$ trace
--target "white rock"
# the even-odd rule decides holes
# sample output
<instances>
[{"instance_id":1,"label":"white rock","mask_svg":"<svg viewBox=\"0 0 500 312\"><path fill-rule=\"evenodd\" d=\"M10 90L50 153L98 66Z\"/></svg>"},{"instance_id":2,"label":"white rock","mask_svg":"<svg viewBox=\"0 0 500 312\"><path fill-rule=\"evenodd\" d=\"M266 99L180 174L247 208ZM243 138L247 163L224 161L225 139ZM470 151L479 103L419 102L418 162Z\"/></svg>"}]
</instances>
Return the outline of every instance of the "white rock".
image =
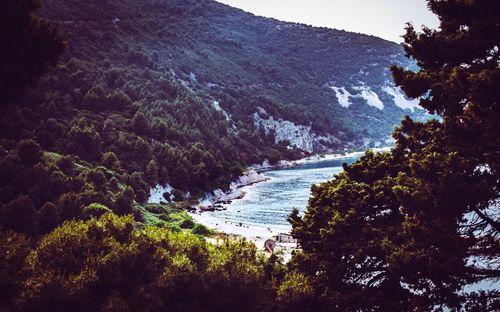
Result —
<instances>
[{"instance_id":1,"label":"white rock","mask_svg":"<svg viewBox=\"0 0 500 312\"><path fill-rule=\"evenodd\" d=\"M236 180L231 183L228 191L224 191L220 189L215 190L209 193L207 193L199 200L198 207L207 206L211 206L217 203L222 202L231 201L244 196L244 192L240 189L244 186L249 185L267 180L267 178L254 170L249 170L246 172Z\"/></svg>"},{"instance_id":2,"label":"white rock","mask_svg":"<svg viewBox=\"0 0 500 312\"><path fill-rule=\"evenodd\" d=\"M218 101L213 101L212 103L212 107L216 110L222 113L225 117L225 119L229 121L230 120L230 116L229 115L220 105Z\"/></svg>"},{"instance_id":3,"label":"white rock","mask_svg":"<svg viewBox=\"0 0 500 312\"><path fill-rule=\"evenodd\" d=\"M167 192L171 193L173 190L174 188L168 184L166 186L158 185L153 188L150 189L150 195L148 199L148 203L154 203L158 204L161 202L167 201L166 200L163 196L164 193ZM170 196L170 200L173 200L173 195L171 194Z\"/></svg>"},{"instance_id":4,"label":"white rock","mask_svg":"<svg viewBox=\"0 0 500 312\"><path fill-rule=\"evenodd\" d=\"M349 97L353 96L343 87L339 88L340 87L330 87L335 91L336 95L336 96L340 105L346 108L348 107L352 104L349 99Z\"/></svg>"},{"instance_id":5,"label":"white rock","mask_svg":"<svg viewBox=\"0 0 500 312\"><path fill-rule=\"evenodd\" d=\"M410 109L413 113L416 107L422 109L419 105L419 101L420 100L416 99L411 100L407 98L399 87L389 86L384 86L382 89L388 94L392 96L393 96L395 104L399 107L403 109Z\"/></svg>"},{"instance_id":6,"label":"white rock","mask_svg":"<svg viewBox=\"0 0 500 312\"><path fill-rule=\"evenodd\" d=\"M357 90L362 92L361 93L358 97L364 98L366 101L368 105L375 107L381 110L385 107L383 103L375 92L370 89L370 87L366 87L362 86L363 87L355 87L353 88Z\"/></svg>"},{"instance_id":7,"label":"white rock","mask_svg":"<svg viewBox=\"0 0 500 312\"><path fill-rule=\"evenodd\" d=\"M329 149L322 145L320 141L326 141L332 143L339 143L338 139L332 135L323 136L319 136L313 132L311 126L299 125L287 120L279 119L275 120L273 116L270 116L266 119L262 118L262 114L267 114L264 109L258 107L253 116L254 122L254 126L258 129L263 128L266 134L274 131L275 139L275 143L279 143L288 140L290 148L295 147L307 152L311 153L315 151L325 151Z\"/></svg>"}]
</instances>

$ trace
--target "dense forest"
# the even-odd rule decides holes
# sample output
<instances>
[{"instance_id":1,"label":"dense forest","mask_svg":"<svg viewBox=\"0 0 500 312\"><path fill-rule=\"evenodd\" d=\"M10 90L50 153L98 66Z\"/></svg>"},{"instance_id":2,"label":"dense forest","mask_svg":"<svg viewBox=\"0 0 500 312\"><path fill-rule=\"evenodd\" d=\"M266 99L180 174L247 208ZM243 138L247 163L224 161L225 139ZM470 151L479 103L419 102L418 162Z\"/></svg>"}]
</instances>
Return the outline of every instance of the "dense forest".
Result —
<instances>
[{"instance_id":1,"label":"dense forest","mask_svg":"<svg viewBox=\"0 0 500 312\"><path fill-rule=\"evenodd\" d=\"M188 96L206 104L216 100L229 116L229 121L239 131L243 131L239 138L247 140L256 135L251 118L259 106L264 108L270 115L304 125L310 125L318 134L329 134L337 139L333 147L350 145L358 148L365 138L377 141L390 134L393 128L406 113L420 119L424 117L423 110L411 111L398 108L389 94L382 91L383 87L393 84L388 66L395 64L405 67L415 67L414 63L405 57L401 46L375 37L324 28L318 28L257 17L211 0L180 1L176 0L106 1L46 0L42 15L62 26L69 43L67 59L60 60L62 64L70 62L67 68L68 76L83 70L73 84L86 82L80 89L83 97L91 87L102 88L105 96L116 91L122 91L138 104L153 124L155 117L163 118L172 112L162 108L165 103L179 99L190 113L199 108L184 100L174 91L179 87L188 91ZM336 95L331 86L345 87L351 94L360 93L356 88L366 86L378 94L385 106L382 111L369 105L362 98L353 97L351 106L347 109L339 105ZM185 120L177 116L169 120L182 128L171 131L184 133L187 127L203 132L192 120ZM254 162L256 152L248 151L249 156ZM82 62L76 69L75 60ZM167 123L167 130L172 128L171 123Z\"/></svg>"},{"instance_id":2,"label":"dense forest","mask_svg":"<svg viewBox=\"0 0 500 312\"><path fill-rule=\"evenodd\" d=\"M411 24L406 29L404 50L418 65L397 57L383 63L391 68L395 83L439 120L422 121L423 112L405 118L393 134L396 145L389 153L368 153L329 182L315 187L304 217L295 212L289 218L301 248L286 265L275 255L265 256L244 240L232 239L213 244L204 238L210 231L192 220L177 202L166 205L145 204L152 185L169 183L176 188L172 194L178 201L229 184L249 163L299 157L305 152L275 141L273 134L255 128L250 119L257 106L278 117L311 126L319 133L332 133L343 139L331 148L345 147L346 142L382 134L404 111L394 107L383 112L360 102L346 111L338 104L328 114L314 115L326 103L317 98L323 96L335 102L334 95L311 83L333 78L327 68L299 84L300 75L311 69L280 66L280 58L238 60L240 52L221 69L212 66L228 61L227 55L252 46L230 38L263 28L290 25L264 19L250 28L247 15L211 1L45 1L44 6L37 0L4 0L0 5L0 41L8 43L0 49L0 307L1 311L161 311L167 309L178 311L442 311L492 311L500 309L499 290L476 291L468 286L483 282L499 281L499 170L500 30L499 5L493 0L428 1L430 9L440 17L440 28L416 33ZM327 30L308 31L306 26L294 25L285 36L269 34L252 38L281 44L297 35L310 45L310 36L332 36L325 46L347 38L363 48L376 47L370 54L378 61L401 48L372 37ZM209 39L202 30L213 24L229 32L228 21L236 27L233 34ZM337 80L353 78L341 76L359 63L331 65ZM262 65L262 77L241 68L240 61L251 67ZM196 62L220 55L226 58L213 62ZM363 124L368 113L378 122ZM270 50L278 48L260 43L253 45ZM366 127L378 126L382 129L369 133ZM281 49L293 58L298 51ZM371 78L375 80L385 75L383 70ZM188 32L184 25L187 20L193 28ZM317 61L306 59L300 66ZM246 31L235 31L244 23ZM212 85L224 80L224 87ZM260 79L272 79L259 85Z\"/></svg>"},{"instance_id":3,"label":"dense forest","mask_svg":"<svg viewBox=\"0 0 500 312\"><path fill-rule=\"evenodd\" d=\"M324 147L331 150L362 146L368 138L381 141L405 113L413 114L388 103L383 111L367 105L359 98L347 109L332 103L338 100L331 89L321 87L333 80L356 83L360 66L366 73L362 83L371 84L389 79L388 66L393 62L408 67L413 63L403 56L401 47L374 37L281 22L257 17L212 1L48 1L36 12L47 30L37 32L29 43L23 42L14 26L28 22L8 13L17 6L33 9L40 7L39 1L7 1L4 9L6 41L21 48L6 51L0 123L0 151L4 157L0 165L3 181L0 203L5 206L0 216L0 224L8 224L15 216L19 225L11 229L28 233L44 233L62 222L82 215L85 208L92 204L100 204L121 215L134 214L137 220L149 223L167 223L172 212L146 205L151 186L171 185L175 189L165 197L176 202L193 200L211 190L227 187L249 164L299 158L308 152L289 145L287 140L276 142L274 133L255 126L253 115L260 107L270 116L309 126L324 137ZM291 47L291 38L302 41L305 47L295 45L302 62L282 51ZM233 43L229 46L213 39L213 33ZM315 77L304 79L307 72L316 73ZM331 58L344 61L339 64L330 62ZM42 40L54 43L44 48ZM412 115L424 115L418 110ZM21 93L20 85L27 86Z\"/></svg>"}]
</instances>

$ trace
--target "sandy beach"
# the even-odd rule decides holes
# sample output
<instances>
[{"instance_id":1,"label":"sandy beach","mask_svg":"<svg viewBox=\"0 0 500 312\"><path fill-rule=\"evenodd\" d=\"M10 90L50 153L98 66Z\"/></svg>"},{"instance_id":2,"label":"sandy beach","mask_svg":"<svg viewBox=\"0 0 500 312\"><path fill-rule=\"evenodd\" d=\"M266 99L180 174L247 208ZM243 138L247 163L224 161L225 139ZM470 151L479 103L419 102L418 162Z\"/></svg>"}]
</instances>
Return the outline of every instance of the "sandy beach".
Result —
<instances>
[{"instance_id":1,"label":"sandy beach","mask_svg":"<svg viewBox=\"0 0 500 312\"><path fill-rule=\"evenodd\" d=\"M197 223L203 224L209 228L218 232L239 236L244 238L254 243L258 250L264 251L264 244L267 239L273 239L279 232L274 230L242 224L238 224L222 220L212 217L206 213L189 213ZM294 243L282 243L276 242L275 252L281 254L284 262L288 262L291 258L292 251L296 249L297 245Z\"/></svg>"},{"instance_id":2,"label":"sandy beach","mask_svg":"<svg viewBox=\"0 0 500 312\"><path fill-rule=\"evenodd\" d=\"M196 222L202 224L215 231L224 233L229 234L241 236L253 241L258 240L264 240L278 234L278 232L272 229L268 229L261 227L257 227L244 224L231 222L222 220L211 216L208 213L192 212L188 214L190 214Z\"/></svg>"},{"instance_id":3,"label":"sandy beach","mask_svg":"<svg viewBox=\"0 0 500 312\"><path fill-rule=\"evenodd\" d=\"M252 185L263 181L267 181L269 178L265 176L265 171L305 164L352 157L359 156L365 152L353 152L344 154L331 154L315 155L294 161L281 161L276 165L270 166L265 163L258 165L250 166L251 173L248 177L240 178L226 194L215 194L207 196L200 204L197 211L189 213L197 223L200 223L217 232L243 237L250 241L254 242L259 250L264 250L264 242L268 239L273 238L281 232L279 229L274 229L266 225L258 226L241 223L232 222L214 217L210 212L202 212L200 208L206 205L213 205L215 201L220 200L220 198L226 198L230 200L239 200L251 191ZM285 259L291 258L291 251L296 248L296 244L286 243L276 243L277 249L282 251ZM376 151L383 151L390 148L372 149ZM235 194L239 196L232 196Z\"/></svg>"}]
</instances>

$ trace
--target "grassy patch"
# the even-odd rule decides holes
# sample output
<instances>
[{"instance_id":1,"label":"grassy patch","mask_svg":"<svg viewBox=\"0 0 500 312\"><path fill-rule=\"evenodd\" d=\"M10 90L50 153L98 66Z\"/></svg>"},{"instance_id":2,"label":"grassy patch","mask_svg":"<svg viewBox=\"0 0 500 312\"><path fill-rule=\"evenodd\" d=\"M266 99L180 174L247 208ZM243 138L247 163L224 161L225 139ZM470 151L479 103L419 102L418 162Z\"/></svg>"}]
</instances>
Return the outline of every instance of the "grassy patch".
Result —
<instances>
[{"instance_id":1,"label":"grassy patch","mask_svg":"<svg viewBox=\"0 0 500 312\"><path fill-rule=\"evenodd\" d=\"M153 225L166 225L170 228L175 231L190 230L195 228L198 224L194 222L193 218L185 211L177 209L172 205L148 204L143 205L138 205L137 207L141 212L144 218L146 224Z\"/></svg>"}]
</instances>

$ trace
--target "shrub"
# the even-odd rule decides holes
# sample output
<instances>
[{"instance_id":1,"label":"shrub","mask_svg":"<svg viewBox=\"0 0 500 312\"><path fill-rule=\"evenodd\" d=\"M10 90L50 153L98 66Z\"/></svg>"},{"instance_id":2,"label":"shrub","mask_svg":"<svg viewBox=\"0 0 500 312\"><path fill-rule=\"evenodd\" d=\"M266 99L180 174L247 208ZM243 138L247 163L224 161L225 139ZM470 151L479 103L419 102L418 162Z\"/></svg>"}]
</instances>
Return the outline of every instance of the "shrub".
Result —
<instances>
[{"instance_id":1,"label":"shrub","mask_svg":"<svg viewBox=\"0 0 500 312\"><path fill-rule=\"evenodd\" d=\"M195 225L194 221L191 219L186 219L181 222L180 227L183 229L192 229Z\"/></svg>"},{"instance_id":2,"label":"shrub","mask_svg":"<svg viewBox=\"0 0 500 312\"><path fill-rule=\"evenodd\" d=\"M148 211L152 213L159 214L164 212L166 210L161 205L157 204L147 204L146 206L145 204L145 209Z\"/></svg>"},{"instance_id":3,"label":"shrub","mask_svg":"<svg viewBox=\"0 0 500 312\"><path fill-rule=\"evenodd\" d=\"M22 140L17 144L16 149L17 154L26 167L31 167L40 161L43 155L43 152L39 144L33 140L29 139L27 140Z\"/></svg>"},{"instance_id":4,"label":"shrub","mask_svg":"<svg viewBox=\"0 0 500 312\"><path fill-rule=\"evenodd\" d=\"M201 224L197 224L192 228L191 232L192 234L201 235L208 235L212 233L212 231L205 226Z\"/></svg>"},{"instance_id":5,"label":"shrub","mask_svg":"<svg viewBox=\"0 0 500 312\"><path fill-rule=\"evenodd\" d=\"M96 217L99 217L107 213L110 213L111 211L109 208L99 203L93 203L89 205L85 207L84 206L83 213L86 218Z\"/></svg>"}]
</instances>

